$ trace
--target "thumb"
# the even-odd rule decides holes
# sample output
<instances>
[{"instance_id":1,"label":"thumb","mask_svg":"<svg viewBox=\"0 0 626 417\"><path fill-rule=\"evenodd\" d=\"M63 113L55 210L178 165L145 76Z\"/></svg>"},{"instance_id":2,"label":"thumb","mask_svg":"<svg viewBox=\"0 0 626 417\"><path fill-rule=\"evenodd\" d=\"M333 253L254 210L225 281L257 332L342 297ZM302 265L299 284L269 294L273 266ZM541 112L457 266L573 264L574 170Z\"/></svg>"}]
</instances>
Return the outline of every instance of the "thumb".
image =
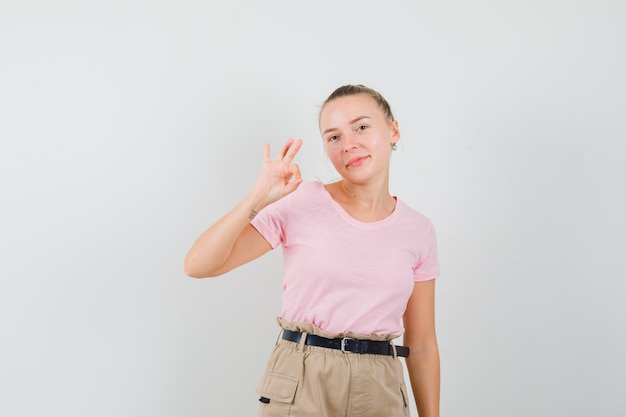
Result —
<instances>
[{"instance_id":1,"label":"thumb","mask_svg":"<svg viewBox=\"0 0 626 417\"><path fill-rule=\"evenodd\" d=\"M289 166L289 171L293 179L288 183L286 184L285 189L285 195L295 191L298 187L303 181L299 168L297 164L293 164Z\"/></svg>"}]
</instances>

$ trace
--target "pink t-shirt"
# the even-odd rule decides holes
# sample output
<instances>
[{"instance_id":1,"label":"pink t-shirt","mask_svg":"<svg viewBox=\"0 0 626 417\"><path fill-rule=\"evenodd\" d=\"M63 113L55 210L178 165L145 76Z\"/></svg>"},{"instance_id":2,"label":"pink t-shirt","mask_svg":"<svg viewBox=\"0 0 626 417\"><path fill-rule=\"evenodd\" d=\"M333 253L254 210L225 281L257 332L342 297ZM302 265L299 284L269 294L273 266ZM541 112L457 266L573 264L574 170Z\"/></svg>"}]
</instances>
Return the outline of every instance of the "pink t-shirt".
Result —
<instances>
[{"instance_id":1,"label":"pink t-shirt","mask_svg":"<svg viewBox=\"0 0 626 417\"><path fill-rule=\"evenodd\" d=\"M312 323L327 333L353 332L362 335L399 335L403 334L402 317L415 282L435 279L439 273L435 233L431 221L398 199L393 214L377 222L364 223L350 216L329 194L321 182L303 182L295 192L261 210L251 223L274 248L282 243L284 258L283 303L281 318L287 321Z\"/></svg>"}]
</instances>

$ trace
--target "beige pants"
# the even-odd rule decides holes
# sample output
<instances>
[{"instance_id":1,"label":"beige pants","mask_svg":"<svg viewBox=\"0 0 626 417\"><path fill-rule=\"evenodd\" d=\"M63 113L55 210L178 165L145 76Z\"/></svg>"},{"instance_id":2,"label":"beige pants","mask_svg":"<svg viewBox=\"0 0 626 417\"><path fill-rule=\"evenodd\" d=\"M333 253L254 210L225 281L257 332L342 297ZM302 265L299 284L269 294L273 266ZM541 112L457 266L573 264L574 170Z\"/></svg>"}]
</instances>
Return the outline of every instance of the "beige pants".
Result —
<instances>
[{"instance_id":1,"label":"beige pants","mask_svg":"<svg viewBox=\"0 0 626 417\"><path fill-rule=\"evenodd\" d=\"M259 417L409 417L408 400L401 361L396 357L380 355L347 353L337 350L294 343L280 339L271 355L257 392L262 397L259 410ZM310 333L321 333L313 325L298 323L298 330ZM294 328L288 323L280 323L285 328Z\"/></svg>"}]
</instances>

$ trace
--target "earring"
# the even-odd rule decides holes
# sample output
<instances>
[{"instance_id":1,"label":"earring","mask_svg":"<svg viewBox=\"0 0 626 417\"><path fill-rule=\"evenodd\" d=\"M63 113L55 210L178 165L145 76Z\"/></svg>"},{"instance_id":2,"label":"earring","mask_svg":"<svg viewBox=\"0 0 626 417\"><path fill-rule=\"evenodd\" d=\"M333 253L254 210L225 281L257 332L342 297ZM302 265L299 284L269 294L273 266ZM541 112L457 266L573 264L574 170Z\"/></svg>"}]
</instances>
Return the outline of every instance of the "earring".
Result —
<instances>
[{"instance_id":1,"label":"earring","mask_svg":"<svg viewBox=\"0 0 626 417\"><path fill-rule=\"evenodd\" d=\"M397 150L397 146L395 142L393 142L392 141L391 146L392 151L393 151Z\"/></svg>"}]
</instances>

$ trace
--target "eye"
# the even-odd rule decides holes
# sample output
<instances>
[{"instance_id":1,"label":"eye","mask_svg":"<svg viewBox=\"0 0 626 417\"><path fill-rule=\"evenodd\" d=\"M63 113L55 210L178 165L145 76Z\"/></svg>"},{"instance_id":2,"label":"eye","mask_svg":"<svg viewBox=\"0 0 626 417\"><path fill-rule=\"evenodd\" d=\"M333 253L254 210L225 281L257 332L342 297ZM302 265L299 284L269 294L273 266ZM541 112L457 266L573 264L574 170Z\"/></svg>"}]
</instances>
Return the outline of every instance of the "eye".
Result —
<instances>
[{"instance_id":1,"label":"eye","mask_svg":"<svg viewBox=\"0 0 626 417\"><path fill-rule=\"evenodd\" d=\"M338 136L336 135L332 135L327 138L328 143L329 142L332 142L338 139Z\"/></svg>"},{"instance_id":2,"label":"eye","mask_svg":"<svg viewBox=\"0 0 626 417\"><path fill-rule=\"evenodd\" d=\"M365 125L361 125L357 127L357 130L361 131L366 129L369 127Z\"/></svg>"}]
</instances>

